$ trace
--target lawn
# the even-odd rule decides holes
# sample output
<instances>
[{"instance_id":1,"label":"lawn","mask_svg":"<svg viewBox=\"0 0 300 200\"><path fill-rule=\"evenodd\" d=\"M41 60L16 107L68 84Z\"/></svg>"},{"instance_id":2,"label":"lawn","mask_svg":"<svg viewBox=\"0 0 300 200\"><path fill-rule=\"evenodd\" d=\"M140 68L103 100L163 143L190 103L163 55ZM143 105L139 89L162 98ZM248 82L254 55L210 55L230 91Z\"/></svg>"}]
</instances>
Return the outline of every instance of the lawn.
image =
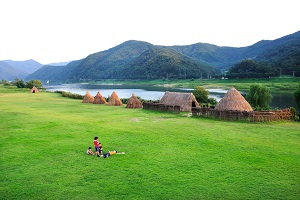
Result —
<instances>
[{"instance_id":1,"label":"lawn","mask_svg":"<svg viewBox=\"0 0 300 200\"><path fill-rule=\"evenodd\" d=\"M10 92L6 89L0 88L0 142L1 153L0 168L1 172L0 193L2 199L169 199L300 199L300 123L290 122L254 123L224 121L200 118L189 117L183 113L178 114L138 109L126 109L125 106L118 107L90 104L84 104L79 100L64 98L60 94L43 92L31 94L26 90ZM106 159L84 154L86 150L91 145L96 135L102 143L105 152L114 149L127 153L124 155L115 155Z\"/></svg>"}]
</instances>

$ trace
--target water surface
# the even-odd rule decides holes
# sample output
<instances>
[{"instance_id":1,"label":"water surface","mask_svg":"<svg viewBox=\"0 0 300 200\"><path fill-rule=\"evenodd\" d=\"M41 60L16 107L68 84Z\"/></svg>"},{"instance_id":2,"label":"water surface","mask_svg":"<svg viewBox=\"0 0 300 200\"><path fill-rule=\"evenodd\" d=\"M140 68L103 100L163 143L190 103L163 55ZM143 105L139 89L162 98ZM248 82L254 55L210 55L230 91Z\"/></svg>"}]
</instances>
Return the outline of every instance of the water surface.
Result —
<instances>
[{"instance_id":1,"label":"water surface","mask_svg":"<svg viewBox=\"0 0 300 200\"><path fill-rule=\"evenodd\" d=\"M64 91L82 95L86 95L85 94L88 90L92 96L96 96L98 91L103 95L101 96L107 97L111 95L114 90L118 94L119 98L130 98L133 92L137 96L141 97L142 99L149 100L160 100L166 91L175 92L192 92L194 89L184 88L179 88L148 86L143 86L121 85L105 85L83 84L64 84L60 85L52 85L46 87L47 91ZM277 108L279 109L292 107L297 108L293 96L293 92L280 92L272 93L273 98L271 104L270 103L271 108ZM227 92L227 90L221 89L208 89L209 93L209 97L214 98L218 101L222 99ZM244 97L247 92L241 91L240 92Z\"/></svg>"}]
</instances>

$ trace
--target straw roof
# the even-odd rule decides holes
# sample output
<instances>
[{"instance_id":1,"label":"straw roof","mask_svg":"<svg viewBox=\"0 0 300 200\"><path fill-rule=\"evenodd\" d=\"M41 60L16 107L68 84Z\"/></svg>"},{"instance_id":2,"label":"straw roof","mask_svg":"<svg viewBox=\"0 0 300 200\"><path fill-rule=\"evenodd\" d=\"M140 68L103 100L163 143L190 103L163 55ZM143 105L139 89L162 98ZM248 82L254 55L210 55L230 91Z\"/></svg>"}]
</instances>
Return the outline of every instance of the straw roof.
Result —
<instances>
[{"instance_id":1,"label":"straw roof","mask_svg":"<svg viewBox=\"0 0 300 200\"><path fill-rule=\"evenodd\" d=\"M200 107L195 97L192 93L185 93L173 92L169 92L167 91L161 99L159 103L167 105L176 106L180 106L180 111L185 111L190 112L193 106L194 107Z\"/></svg>"},{"instance_id":2,"label":"straw roof","mask_svg":"<svg viewBox=\"0 0 300 200\"><path fill-rule=\"evenodd\" d=\"M82 103L93 103L94 99L94 97L89 93L91 92L87 91L83 99Z\"/></svg>"},{"instance_id":3,"label":"straw roof","mask_svg":"<svg viewBox=\"0 0 300 200\"><path fill-rule=\"evenodd\" d=\"M135 93L132 93L132 95L128 101L128 104L127 102L126 108L143 108L143 106L139 99L133 94Z\"/></svg>"},{"instance_id":4,"label":"straw roof","mask_svg":"<svg viewBox=\"0 0 300 200\"><path fill-rule=\"evenodd\" d=\"M98 92L94 99L93 104L107 104L106 99L102 96L100 92L98 90Z\"/></svg>"},{"instance_id":5,"label":"straw roof","mask_svg":"<svg viewBox=\"0 0 300 200\"><path fill-rule=\"evenodd\" d=\"M33 87L30 91L30 93L38 93L39 91L34 85Z\"/></svg>"},{"instance_id":6,"label":"straw roof","mask_svg":"<svg viewBox=\"0 0 300 200\"><path fill-rule=\"evenodd\" d=\"M114 90L110 98L109 99L108 105L111 106L121 106L122 104L122 103L117 94Z\"/></svg>"},{"instance_id":7,"label":"straw roof","mask_svg":"<svg viewBox=\"0 0 300 200\"><path fill-rule=\"evenodd\" d=\"M238 91L232 86L228 91L224 97L219 101L215 108L215 110L230 110L247 111L253 111L252 107L250 105L240 93L239 91Z\"/></svg>"}]
</instances>

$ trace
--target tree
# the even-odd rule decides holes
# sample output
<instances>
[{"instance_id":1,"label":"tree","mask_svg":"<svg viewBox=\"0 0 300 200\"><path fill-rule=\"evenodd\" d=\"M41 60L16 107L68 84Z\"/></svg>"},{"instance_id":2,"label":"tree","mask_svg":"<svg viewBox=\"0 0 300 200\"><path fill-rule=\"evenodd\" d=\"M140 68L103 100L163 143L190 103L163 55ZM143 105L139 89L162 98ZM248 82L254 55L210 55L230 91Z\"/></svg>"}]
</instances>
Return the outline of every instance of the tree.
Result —
<instances>
[{"instance_id":1,"label":"tree","mask_svg":"<svg viewBox=\"0 0 300 200\"><path fill-rule=\"evenodd\" d=\"M17 78L16 78L12 84L16 86L18 87L16 88L25 88L25 82L24 81Z\"/></svg>"},{"instance_id":2,"label":"tree","mask_svg":"<svg viewBox=\"0 0 300 200\"><path fill-rule=\"evenodd\" d=\"M297 106L300 111L300 84L299 84L297 89L294 93L294 98Z\"/></svg>"},{"instance_id":3,"label":"tree","mask_svg":"<svg viewBox=\"0 0 300 200\"><path fill-rule=\"evenodd\" d=\"M209 91L204 89L204 87L200 86L196 86L194 89L193 93L196 99L199 103L208 103L208 101Z\"/></svg>"},{"instance_id":4,"label":"tree","mask_svg":"<svg viewBox=\"0 0 300 200\"><path fill-rule=\"evenodd\" d=\"M209 97L208 102L210 105L214 106L218 103L216 99L214 98L210 98Z\"/></svg>"},{"instance_id":5,"label":"tree","mask_svg":"<svg viewBox=\"0 0 300 200\"><path fill-rule=\"evenodd\" d=\"M28 88L32 88L34 86L38 88L42 88L43 86L42 82L39 80L30 80L30 81L26 83L26 87Z\"/></svg>"},{"instance_id":6,"label":"tree","mask_svg":"<svg viewBox=\"0 0 300 200\"><path fill-rule=\"evenodd\" d=\"M246 96L246 98L252 107L256 110L267 110L270 108L269 104L270 104L272 99L272 95L270 93L268 88L260 84L250 85L250 91Z\"/></svg>"}]
</instances>

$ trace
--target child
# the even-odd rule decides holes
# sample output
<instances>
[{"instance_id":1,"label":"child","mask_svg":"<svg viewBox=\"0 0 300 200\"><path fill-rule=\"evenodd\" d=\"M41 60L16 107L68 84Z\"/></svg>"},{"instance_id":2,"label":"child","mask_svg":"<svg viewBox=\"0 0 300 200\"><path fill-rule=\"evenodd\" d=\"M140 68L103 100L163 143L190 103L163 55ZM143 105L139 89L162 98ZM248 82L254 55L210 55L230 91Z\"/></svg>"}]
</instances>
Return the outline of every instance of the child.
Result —
<instances>
[{"instance_id":1,"label":"child","mask_svg":"<svg viewBox=\"0 0 300 200\"><path fill-rule=\"evenodd\" d=\"M87 151L85 152L89 155L94 155L94 152L92 151L92 147L89 147Z\"/></svg>"},{"instance_id":2,"label":"child","mask_svg":"<svg viewBox=\"0 0 300 200\"><path fill-rule=\"evenodd\" d=\"M94 142L95 152L98 158L99 157L100 157L99 153L100 151L98 139L97 135L94 139L93 144Z\"/></svg>"},{"instance_id":3,"label":"child","mask_svg":"<svg viewBox=\"0 0 300 200\"><path fill-rule=\"evenodd\" d=\"M105 157L103 158L106 158L117 153L117 151L115 150L113 151L109 151L101 156Z\"/></svg>"},{"instance_id":4,"label":"child","mask_svg":"<svg viewBox=\"0 0 300 200\"><path fill-rule=\"evenodd\" d=\"M109 151L106 153L100 156L101 157L106 158L115 154L125 154L125 152L117 153L119 152L115 150L113 151Z\"/></svg>"},{"instance_id":5,"label":"child","mask_svg":"<svg viewBox=\"0 0 300 200\"><path fill-rule=\"evenodd\" d=\"M103 152L103 148L101 143L99 143L99 153L102 154Z\"/></svg>"}]
</instances>

